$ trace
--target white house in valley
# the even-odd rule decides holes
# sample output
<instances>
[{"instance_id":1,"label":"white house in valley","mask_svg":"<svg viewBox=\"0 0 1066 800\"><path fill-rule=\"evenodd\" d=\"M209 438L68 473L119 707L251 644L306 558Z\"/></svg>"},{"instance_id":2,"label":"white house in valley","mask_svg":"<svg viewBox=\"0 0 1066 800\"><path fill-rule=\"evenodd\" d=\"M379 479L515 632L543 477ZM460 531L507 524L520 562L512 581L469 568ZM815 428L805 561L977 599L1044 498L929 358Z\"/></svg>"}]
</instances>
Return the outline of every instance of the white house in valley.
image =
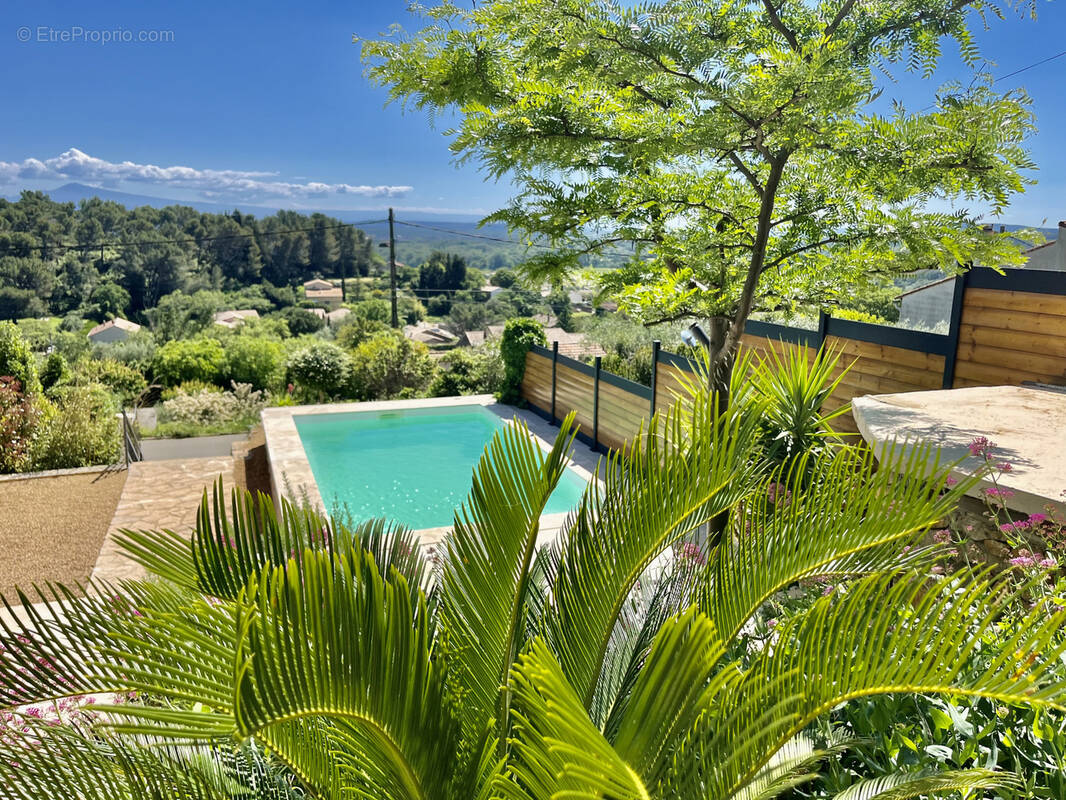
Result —
<instances>
[{"instance_id":1,"label":"white house in valley","mask_svg":"<svg viewBox=\"0 0 1066 800\"><path fill-rule=\"evenodd\" d=\"M117 317L92 328L87 335L88 339L93 343L106 343L127 340L131 334L141 330L141 325Z\"/></svg>"}]
</instances>

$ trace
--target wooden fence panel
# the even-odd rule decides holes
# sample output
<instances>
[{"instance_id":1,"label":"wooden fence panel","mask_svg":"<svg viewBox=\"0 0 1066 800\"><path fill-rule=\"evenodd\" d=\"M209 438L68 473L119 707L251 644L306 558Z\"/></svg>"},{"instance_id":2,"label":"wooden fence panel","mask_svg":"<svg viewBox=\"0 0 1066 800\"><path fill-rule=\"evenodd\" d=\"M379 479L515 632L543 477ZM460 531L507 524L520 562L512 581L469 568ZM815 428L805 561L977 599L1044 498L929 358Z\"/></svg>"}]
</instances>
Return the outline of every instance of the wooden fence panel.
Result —
<instances>
[{"instance_id":1,"label":"wooden fence panel","mask_svg":"<svg viewBox=\"0 0 1066 800\"><path fill-rule=\"evenodd\" d=\"M960 387L986 385L1019 385L1026 382L1066 385L1066 296L1041 292L1030 292L976 287L967 289L964 295L953 386Z\"/></svg>"},{"instance_id":2,"label":"wooden fence panel","mask_svg":"<svg viewBox=\"0 0 1066 800\"><path fill-rule=\"evenodd\" d=\"M561 418L571 411L576 411L576 421L581 427L582 432L588 436L592 436L593 420L593 377L560 363L557 367L557 381L556 400L557 416Z\"/></svg>"},{"instance_id":3,"label":"wooden fence panel","mask_svg":"<svg viewBox=\"0 0 1066 800\"><path fill-rule=\"evenodd\" d=\"M763 354L784 352L786 347L804 347L809 360L822 345L842 353L836 374L853 364L827 403L830 408L864 395L936 390L948 385L960 387L1038 382L1066 385L1066 275L1032 270L1009 270L1004 276L987 269L975 269L957 282L948 336L820 317L817 330L801 330L753 320L741 341L741 349ZM600 373L598 414L599 440L605 447L618 448L631 439L650 412L652 389ZM583 435L592 437L595 383L592 368L560 357L556 366L556 418L576 409ZM654 409L662 411L687 394L685 384L695 378L681 358L663 351L655 362ZM552 358L550 352L538 347L527 355L521 394L544 413L551 409ZM855 432L855 423L849 412L834 423L837 430Z\"/></svg>"},{"instance_id":4,"label":"wooden fence panel","mask_svg":"<svg viewBox=\"0 0 1066 800\"><path fill-rule=\"evenodd\" d=\"M551 385L552 381L551 368L551 359L531 351L527 353L525 370L520 387L522 396L535 406L545 411L551 411Z\"/></svg>"}]
</instances>

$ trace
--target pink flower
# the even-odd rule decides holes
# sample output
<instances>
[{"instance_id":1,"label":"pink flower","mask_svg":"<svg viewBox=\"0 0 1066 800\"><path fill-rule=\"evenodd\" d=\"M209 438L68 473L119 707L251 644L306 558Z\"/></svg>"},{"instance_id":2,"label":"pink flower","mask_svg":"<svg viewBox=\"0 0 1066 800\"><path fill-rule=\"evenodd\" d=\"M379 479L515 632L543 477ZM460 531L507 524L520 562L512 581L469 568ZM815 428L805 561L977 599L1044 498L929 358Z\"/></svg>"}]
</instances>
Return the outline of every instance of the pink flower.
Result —
<instances>
[{"instance_id":1,"label":"pink flower","mask_svg":"<svg viewBox=\"0 0 1066 800\"><path fill-rule=\"evenodd\" d=\"M700 565L705 564L705 559L703 554L698 545L692 542L685 542L680 546L678 556L683 560L691 562Z\"/></svg>"},{"instance_id":2,"label":"pink flower","mask_svg":"<svg viewBox=\"0 0 1066 800\"><path fill-rule=\"evenodd\" d=\"M1049 556L1045 556L1039 563L1040 566L1044 568L1053 568L1057 566L1055 560Z\"/></svg>"},{"instance_id":3,"label":"pink flower","mask_svg":"<svg viewBox=\"0 0 1066 800\"><path fill-rule=\"evenodd\" d=\"M1008 499L1014 496L1015 492L1011 490L994 487L989 487L982 490L983 495L988 498L998 498L1004 500Z\"/></svg>"},{"instance_id":4,"label":"pink flower","mask_svg":"<svg viewBox=\"0 0 1066 800\"><path fill-rule=\"evenodd\" d=\"M984 436L977 436L971 442L968 447L970 454L975 457L988 457L989 452L997 445Z\"/></svg>"},{"instance_id":5,"label":"pink flower","mask_svg":"<svg viewBox=\"0 0 1066 800\"><path fill-rule=\"evenodd\" d=\"M941 529L933 532L933 541L939 543L948 543L951 539L951 532L947 529Z\"/></svg>"},{"instance_id":6,"label":"pink flower","mask_svg":"<svg viewBox=\"0 0 1066 800\"><path fill-rule=\"evenodd\" d=\"M776 619L771 619L767 621L767 627L771 629L775 629L778 624L778 620Z\"/></svg>"},{"instance_id":7,"label":"pink flower","mask_svg":"<svg viewBox=\"0 0 1066 800\"><path fill-rule=\"evenodd\" d=\"M824 588L822 592L823 597L831 595L835 590L835 585L831 584L827 584Z\"/></svg>"},{"instance_id":8,"label":"pink flower","mask_svg":"<svg viewBox=\"0 0 1066 800\"><path fill-rule=\"evenodd\" d=\"M996 464L995 467L998 470L1002 472L1012 472L1013 467L1012 463L1004 461Z\"/></svg>"},{"instance_id":9,"label":"pink flower","mask_svg":"<svg viewBox=\"0 0 1066 800\"><path fill-rule=\"evenodd\" d=\"M786 506L790 501L792 496L790 491L784 484L778 483L773 483L768 485L767 490L767 494L768 500L772 503L782 502Z\"/></svg>"},{"instance_id":10,"label":"pink flower","mask_svg":"<svg viewBox=\"0 0 1066 800\"><path fill-rule=\"evenodd\" d=\"M1002 523L999 527L1002 532L1009 533L1015 530L1016 527L1014 523Z\"/></svg>"},{"instance_id":11,"label":"pink flower","mask_svg":"<svg viewBox=\"0 0 1066 800\"><path fill-rule=\"evenodd\" d=\"M957 485L958 481L954 476L948 475L945 479L945 486L951 487Z\"/></svg>"},{"instance_id":12,"label":"pink flower","mask_svg":"<svg viewBox=\"0 0 1066 800\"><path fill-rule=\"evenodd\" d=\"M1048 517L1043 514L1037 513L1029 516L1026 521L1029 526L1035 526L1043 523L1047 521Z\"/></svg>"}]
</instances>

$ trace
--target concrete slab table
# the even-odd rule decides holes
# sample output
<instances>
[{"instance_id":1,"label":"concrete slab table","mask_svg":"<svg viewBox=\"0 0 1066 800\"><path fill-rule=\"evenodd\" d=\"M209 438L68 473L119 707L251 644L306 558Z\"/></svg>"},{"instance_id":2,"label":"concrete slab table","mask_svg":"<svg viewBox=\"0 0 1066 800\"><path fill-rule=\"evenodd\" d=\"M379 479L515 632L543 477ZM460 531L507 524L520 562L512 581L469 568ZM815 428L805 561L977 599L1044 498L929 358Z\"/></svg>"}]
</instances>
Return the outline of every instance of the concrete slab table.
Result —
<instances>
[{"instance_id":1,"label":"concrete slab table","mask_svg":"<svg viewBox=\"0 0 1066 800\"><path fill-rule=\"evenodd\" d=\"M985 436L997 445L993 453L996 460L1009 462L1013 469L997 478L998 485L1016 492L1010 503L1011 508L1029 514L1042 512L1049 503L1062 512L1066 509L1066 393L1054 390L1013 386L996 386L867 396L852 400L853 414L861 434L879 458L893 441L905 446L931 444L940 448L941 464L962 460L954 471L960 475L971 474L983 465L983 460L970 455L969 446L976 436ZM991 481L983 480L969 493L975 496L984 488L992 485Z\"/></svg>"}]
</instances>

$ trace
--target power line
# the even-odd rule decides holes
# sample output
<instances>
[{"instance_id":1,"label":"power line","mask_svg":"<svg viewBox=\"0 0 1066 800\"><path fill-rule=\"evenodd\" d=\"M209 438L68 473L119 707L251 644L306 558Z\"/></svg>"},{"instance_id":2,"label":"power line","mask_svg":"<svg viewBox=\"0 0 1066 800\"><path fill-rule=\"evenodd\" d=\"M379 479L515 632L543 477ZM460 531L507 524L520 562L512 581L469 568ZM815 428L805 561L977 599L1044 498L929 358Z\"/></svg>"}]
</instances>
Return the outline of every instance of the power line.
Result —
<instances>
[{"instance_id":1,"label":"power line","mask_svg":"<svg viewBox=\"0 0 1066 800\"><path fill-rule=\"evenodd\" d=\"M1066 55L1066 49L1057 53L1005 74L992 79L991 84L999 82L1055 60ZM936 106L938 102L934 102L921 109L923 111L928 110ZM970 82L971 88L975 79L976 75Z\"/></svg>"},{"instance_id":2,"label":"power line","mask_svg":"<svg viewBox=\"0 0 1066 800\"><path fill-rule=\"evenodd\" d=\"M998 77L993 80L993 83L997 82L1024 72L1059 58L1066 56L1066 49L1060 52L1029 65L1021 68L1014 71Z\"/></svg>"}]
</instances>

